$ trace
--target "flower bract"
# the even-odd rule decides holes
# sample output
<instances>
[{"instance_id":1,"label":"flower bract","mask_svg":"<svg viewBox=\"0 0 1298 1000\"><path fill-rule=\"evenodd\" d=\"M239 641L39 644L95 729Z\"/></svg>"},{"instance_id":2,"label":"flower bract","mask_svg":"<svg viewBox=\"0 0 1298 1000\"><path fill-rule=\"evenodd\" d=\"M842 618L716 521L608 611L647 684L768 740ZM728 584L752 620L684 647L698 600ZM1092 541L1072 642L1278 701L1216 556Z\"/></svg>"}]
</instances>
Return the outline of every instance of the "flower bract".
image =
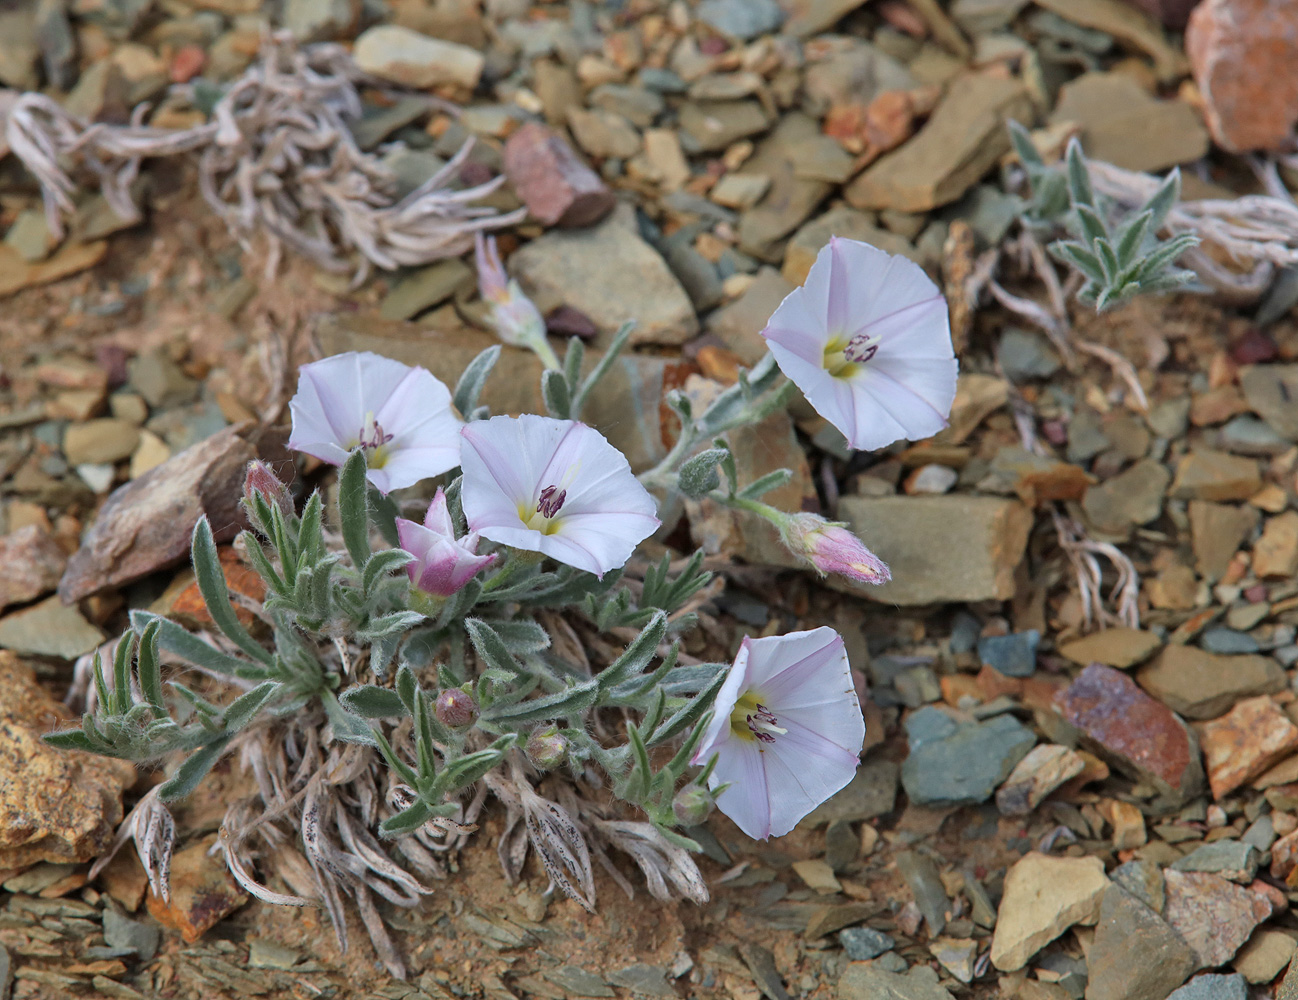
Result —
<instances>
[{"instance_id":1,"label":"flower bract","mask_svg":"<svg viewBox=\"0 0 1298 1000\"><path fill-rule=\"evenodd\" d=\"M342 465L352 451L359 447L366 452L368 481L385 494L447 471L459 464L459 420L454 413L448 388L424 368L412 367L370 352L348 352L301 366L297 392L290 403L293 429L287 446L333 465Z\"/></svg>"},{"instance_id":2,"label":"flower bract","mask_svg":"<svg viewBox=\"0 0 1298 1000\"><path fill-rule=\"evenodd\" d=\"M845 786L854 775L866 731L841 636L828 626L811 630L755 639L746 637L716 699L713 717L692 762L703 765L715 752L718 761L708 780L709 787L728 786L718 794L717 806L755 840L784 835L817 806Z\"/></svg>"},{"instance_id":3,"label":"flower bract","mask_svg":"<svg viewBox=\"0 0 1298 1000\"><path fill-rule=\"evenodd\" d=\"M655 502L633 474L625 457L594 429L582 423L532 415L516 417L499 416L465 425L462 432L463 506L470 529L497 543L540 553L598 576L624 565L637 544L659 527Z\"/></svg>"},{"instance_id":4,"label":"flower bract","mask_svg":"<svg viewBox=\"0 0 1298 1000\"><path fill-rule=\"evenodd\" d=\"M478 539L476 532L457 539L444 491L439 488L427 511L423 525L400 517L395 520L401 547L416 557L406 568L412 583L427 594L445 597L458 592L470 579L496 559L496 554L480 556L475 553Z\"/></svg>"},{"instance_id":5,"label":"flower bract","mask_svg":"<svg viewBox=\"0 0 1298 1000\"><path fill-rule=\"evenodd\" d=\"M958 367L952 347L945 299L920 266L905 258L888 254L862 242L835 237L819 253L803 286L792 291L774 312L762 334L782 371L794 382L817 411L844 434L851 448L866 450L881 448L899 439L921 440L945 428L954 397Z\"/></svg>"}]
</instances>

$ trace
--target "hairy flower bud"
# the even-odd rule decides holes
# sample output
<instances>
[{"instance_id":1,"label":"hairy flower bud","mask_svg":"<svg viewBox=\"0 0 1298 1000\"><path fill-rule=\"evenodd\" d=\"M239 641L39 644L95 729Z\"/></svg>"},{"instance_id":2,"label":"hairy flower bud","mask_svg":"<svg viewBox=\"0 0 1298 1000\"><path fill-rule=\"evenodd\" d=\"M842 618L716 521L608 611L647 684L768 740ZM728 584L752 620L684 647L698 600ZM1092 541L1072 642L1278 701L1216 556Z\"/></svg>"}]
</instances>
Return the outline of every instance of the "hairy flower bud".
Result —
<instances>
[{"instance_id":1,"label":"hairy flower bud","mask_svg":"<svg viewBox=\"0 0 1298 1000\"><path fill-rule=\"evenodd\" d=\"M260 494L267 504L278 506L285 515L290 515L293 511L293 504L286 484L279 479L269 465L259 460L254 460L247 466L243 492L246 501L251 505L254 494Z\"/></svg>"},{"instance_id":2,"label":"hairy flower bud","mask_svg":"<svg viewBox=\"0 0 1298 1000\"><path fill-rule=\"evenodd\" d=\"M449 688L440 692L435 702L434 713L439 721L448 727L455 730L466 729L474 724L478 717L478 706L473 696L462 688Z\"/></svg>"},{"instance_id":3,"label":"hairy flower bud","mask_svg":"<svg viewBox=\"0 0 1298 1000\"><path fill-rule=\"evenodd\" d=\"M561 765L568 756L568 740L559 733L556 727L549 726L533 731L525 745L525 752L530 761L540 770L551 770Z\"/></svg>"},{"instance_id":4,"label":"hairy flower bud","mask_svg":"<svg viewBox=\"0 0 1298 1000\"><path fill-rule=\"evenodd\" d=\"M778 525L784 543L791 553L815 567L821 574L835 573L861 583L880 584L888 582L891 577L887 565L865 547L858 537L843 524L829 521L815 514L801 513L788 516L783 524Z\"/></svg>"},{"instance_id":5,"label":"hairy flower bud","mask_svg":"<svg viewBox=\"0 0 1298 1000\"><path fill-rule=\"evenodd\" d=\"M697 826L703 823L712 813L714 806L714 799L709 790L696 784L686 786L677 793L672 802L673 813L678 821L684 826Z\"/></svg>"}]
</instances>

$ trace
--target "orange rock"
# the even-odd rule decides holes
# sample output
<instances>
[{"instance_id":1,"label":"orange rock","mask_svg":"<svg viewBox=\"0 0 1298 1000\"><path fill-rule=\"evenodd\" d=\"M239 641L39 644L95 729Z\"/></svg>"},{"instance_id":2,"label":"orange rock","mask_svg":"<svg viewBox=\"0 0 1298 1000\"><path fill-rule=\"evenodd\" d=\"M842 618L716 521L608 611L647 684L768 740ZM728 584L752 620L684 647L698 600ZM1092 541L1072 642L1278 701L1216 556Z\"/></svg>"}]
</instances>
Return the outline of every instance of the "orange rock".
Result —
<instances>
[{"instance_id":1,"label":"orange rock","mask_svg":"<svg viewBox=\"0 0 1298 1000\"><path fill-rule=\"evenodd\" d=\"M1208 778L1214 799L1218 800L1262 773L1280 758L1298 748L1298 729L1271 698L1263 695L1239 701L1230 712L1220 718L1201 724L1198 728Z\"/></svg>"},{"instance_id":2,"label":"orange rock","mask_svg":"<svg viewBox=\"0 0 1298 1000\"><path fill-rule=\"evenodd\" d=\"M201 46L190 44L178 49L172 59L169 71L170 78L173 83L186 83L201 72L206 62L206 53Z\"/></svg>"},{"instance_id":3,"label":"orange rock","mask_svg":"<svg viewBox=\"0 0 1298 1000\"><path fill-rule=\"evenodd\" d=\"M261 601L265 595L264 583L256 572L242 562L232 547L226 546L219 549L219 557L228 587L232 591L256 601ZM213 621L207 610L197 583L192 583L180 594L171 608L171 615L197 626L213 625ZM236 603L235 607L236 615L245 626L251 626L255 617L252 612Z\"/></svg>"},{"instance_id":4,"label":"orange rock","mask_svg":"<svg viewBox=\"0 0 1298 1000\"><path fill-rule=\"evenodd\" d=\"M249 898L233 879L219 859L207 854L216 837L210 837L179 852L172 858L169 903L165 903L151 892L147 898L148 913L165 926L180 932L185 941L192 944L223 918L246 903Z\"/></svg>"},{"instance_id":5,"label":"orange rock","mask_svg":"<svg viewBox=\"0 0 1298 1000\"><path fill-rule=\"evenodd\" d=\"M705 376L727 386L735 384L738 379L738 370L742 361L735 353L723 347L712 345L705 345L698 350L696 361Z\"/></svg>"},{"instance_id":6,"label":"orange rock","mask_svg":"<svg viewBox=\"0 0 1298 1000\"><path fill-rule=\"evenodd\" d=\"M944 702L955 708L960 708L962 700L971 699L980 703L983 699L981 689L977 679L973 676L961 673L957 674L942 676L939 681Z\"/></svg>"},{"instance_id":7,"label":"orange rock","mask_svg":"<svg viewBox=\"0 0 1298 1000\"><path fill-rule=\"evenodd\" d=\"M975 680L983 701L991 701L1003 695L1017 697L1021 695L1023 690L1023 679L1008 677L991 667L984 665L976 676Z\"/></svg>"},{"instance_id":8,"label":"orange rock","mask_svg":"<svg viewBox=\"0 0 1298 1000\"><path fill-rule=\"evenodd\" d=\"M1268 0L1206 0L1192 11L1184 39L1195 80L1206 102L1207 124L1219 146L1234 153L1263 149L1279 149L1287 144L1298 118L1298 21L1290 4Z\"/></svg>"}]
</instances>

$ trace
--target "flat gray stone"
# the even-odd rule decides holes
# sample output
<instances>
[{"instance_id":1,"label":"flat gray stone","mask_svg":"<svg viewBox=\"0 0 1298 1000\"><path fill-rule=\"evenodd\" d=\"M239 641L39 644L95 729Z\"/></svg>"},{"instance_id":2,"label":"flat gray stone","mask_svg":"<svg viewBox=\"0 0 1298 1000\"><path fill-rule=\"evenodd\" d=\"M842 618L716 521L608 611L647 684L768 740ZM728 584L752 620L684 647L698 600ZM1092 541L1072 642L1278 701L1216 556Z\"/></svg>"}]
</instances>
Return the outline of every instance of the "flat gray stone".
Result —
<instances>
[{"instance_id":1,"label":"flat gray stone","mask_svg":"<svg viewBox=\"0 0 1298 1000\"><path fill-rule=\"evenodd\" d=\"M1101 904L1094 942L1088 956L1088 975L1087 1000L1164 1000L1172 990L1180 986L1196 968L1196 958L1190 947L1160 916L1115 883L1106 890Z\"/></svg>"},{"instance_id":2,"label":"flat gray stone","mask_svg":"<svg viewBox=\"0 0 1298 1000\"><path fill-rule=\"evenodd\" d=\"M610 998L616 995L603 978L577 966L566 965L543 973L543 977L568 993L583 997Z\"/></svg>"},{"instance_id":3,"label":"flat gray stone","mask_svg":"<svg viewBox=\"0 0 1298 1000\"><path fill-rule=\"evenodd\" d=\"M1166 1000L1247 1000L1247 984L1243 976L1237 973L1231 974L1210 974L1197 976L1168 996Z\"/></svg>"},{"instance_id":4,"label":"flat gray stone","mask_svg":"<svg viewBox=\"0 0 1298 1000\"><path fill-rule=\"evenodd\" d=\"M102 631L85 619L75 605L65 606L57 595L35 605L7 615L0 620L0 649L8 649L20 654L56 657L71 660L96 648L106 637Z\"/></svg>"},{"instance_id":5,"label":"flat gray stone","mask_svg":"<svg viewBox=\"0 0 1298 1000\"><path fill-rule=\"evenodd\" d=\"M1173 870L1185 872L1211 872L1244 885L1251 884L1256 874L1260 859L1259 852L1253 845L1232 839L1223 839L1202 845L1170 866Z\"/></svg>"},{"instance_id":6,"label":"flat gray stone","mask_svg":"<svg viewBox=\"0 0 1298 1000\"><path fill-rule=\"evenodd\" d=\"M873 959L892 949L895 945L894 939L885 933L866 927L849 927L838 932L838 939L851 961L865 961Z\"/></svg>"},{"instance_id":7,"label":"flat gray stone","mask_svg":"<svg viewBox=\"0 0 1298 1000\"><path fill-rule=\"evenodd\" d=\"M984 722L962 726L947 737L914 745L902 767L902 782L909 798L914 804L938 806L980 803L989 799L1036 742L1034 733L1009 715L1001 715Z\"/></svg>"},{"instance_id":8,"label":"flat gray stone","mask_svg":"<svg viewBox=\"0 0 1298 1000\"><path fill-rule=\"evenodd\" d=\"M800 825L812 828L835 822L868 820L891 812L894 808L900 768L895 762L874 759L861 764L851 782L807 816Z\"/></svg>"},{"instance_id":9,"label":"flat gray stone","mask_svg":"<svg viewBox=\"0 0 1298 1000\"><path fill-rule=\"evenodd\" d=\"M679 996L670 984L663 969L648 964L636 964L609 974L608 981L614 985L623 987L638 995L655 996L673 998Z\"/></svg>"},{"instance_id":10,"label":"flat gray stone","mask_svg":"<svg viewBox=\"0 0 1298 1000\"><path fill-rule=\"evenodd\" d=\"M638 235L632 209L624 204L598 225L579 230L552 231L518 249L509 260L511 271L544 314L564 304L586 315L605 339L613 334L625 321L634 320L636 324L631 336L631 344L679 344L690 338L699 328L693 306L686 292L661 256Z\"/></svg>"},{"instance_id":11,"label":"flat gray stone","mask_svg":"<svg viewBox=\"0 0 1298 1000\"><path fill-rule=\"evenodd\" d=\"M161 930L156 924L130 919L110 906L103 913L103 930L105 942L109 947L131 951L143 962L151 961L156 954L161 940Z\"/></svg>"},{"instance_id":12,"label":"flat gray stone","mask_svg":"<svg viewBox=\"0 0 1298 1000\"><path fill-rule=\"evenodd\" d=\"M855 962L848 965L838 983L837 992L838 1000L954 1000L953 995L940 984L937 973L929 966L915 966L905 975L887 971L868 964Z\"/></svg>"}]
</instances>

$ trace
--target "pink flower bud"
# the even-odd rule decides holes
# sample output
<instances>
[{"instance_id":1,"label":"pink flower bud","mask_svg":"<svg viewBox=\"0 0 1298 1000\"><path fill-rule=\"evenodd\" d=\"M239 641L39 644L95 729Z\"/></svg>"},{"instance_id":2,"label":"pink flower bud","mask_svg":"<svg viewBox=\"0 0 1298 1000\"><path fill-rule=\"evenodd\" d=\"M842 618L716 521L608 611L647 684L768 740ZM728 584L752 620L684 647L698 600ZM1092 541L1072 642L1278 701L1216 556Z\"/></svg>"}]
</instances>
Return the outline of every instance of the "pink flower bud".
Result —
<instances>
[{"instance_id":1,"label":"pink flower bud","mask_svg":"<svg viewBox=\"0 0 1298 1000\"><path fill-rule=\"evenodd\" d=\"M490 321L501 341L512 346L532 347L545 343L546 329L545 322L535 304L524 293L516 281L509 279L501 261L494 237L485 237L480 232L475 235L475 257L479 279L479 290L483 300L491 305Z\"/></svg>"},{"instance_id":2,"label":"pink flower bud","mask_svg":"<svg viewBox=\"0 0 1298 1000\"><path fill-rule=\"evenodd\" d=\"M675 817L684 826L697 826L703 823L712 813L714 806L714 798L707 789L699 785L689 785L678 792L673 800L672 806Z\"/></svg>"},{"instance_id":3,"label":"pink flower bud","mask_svg":"<svg viewBox=\"0 0 1298 1000\"><path fill-rule=\"evenodd\" d=\"M244 498L250 506L255 494L260 494L265 502L279 507L285 515L291 515L293 511L293 504L286 485L275 474L269 465L259 460L253 460L247 467L244 486Z\"/></svg>"},{"instance_id":4,"label":"pink flower bud","mask_svg":"<svg viewBox=\"0 0 1298 1000\"><path fill-rule=\"evenodd\" d=\"M568 753L568 740L560 734L555 726L549 726L534 731L528 739L524 748L527 756L536 767L543 771L554 769L559 766L566 760Z\"/></svg>"},{"instance_id":5,"label":"pink flower bud","mask_svg":"<svg viewBox=\"0 0 1298 1000\"><path fill-rule=\"evenodd\" d=\"M474 724L478 717L478 705L472 695L461 688L448 688L439 693L434 706L434 712L438 720L450 728L456 730L466 729Z\"/></svg>"},{"instance_id":6,"label":"pink flower bud","mask_svg":"<svg viewBox=\"0 0 1298 1000\"><path fill-rule=\"evenodd\" d=\"M787 548L796 556L812 564L821 574L834 573L858 582L882 585L890 580L890 572L886 564L865 547L858 537L843 524L829 521L815 514L801 513L791 515L781 527L782 538Z\"/></svg>"},{"instance_id":7,"label":"pink flower bud","mask_svg":"<svg viewBox=\"0 0 1298 1000\"><path fill-rule=\"evenodd\" d=\"M476 556L478 537L476 533L457 538L444 491L439 488L427 511L423 525L401 518L395 519L401 547L416 557L406 568L412 584L421 591L436 597L448 597L461 589L480 571L495 561L496 555Z\"/></svg>"}]
</instances>

